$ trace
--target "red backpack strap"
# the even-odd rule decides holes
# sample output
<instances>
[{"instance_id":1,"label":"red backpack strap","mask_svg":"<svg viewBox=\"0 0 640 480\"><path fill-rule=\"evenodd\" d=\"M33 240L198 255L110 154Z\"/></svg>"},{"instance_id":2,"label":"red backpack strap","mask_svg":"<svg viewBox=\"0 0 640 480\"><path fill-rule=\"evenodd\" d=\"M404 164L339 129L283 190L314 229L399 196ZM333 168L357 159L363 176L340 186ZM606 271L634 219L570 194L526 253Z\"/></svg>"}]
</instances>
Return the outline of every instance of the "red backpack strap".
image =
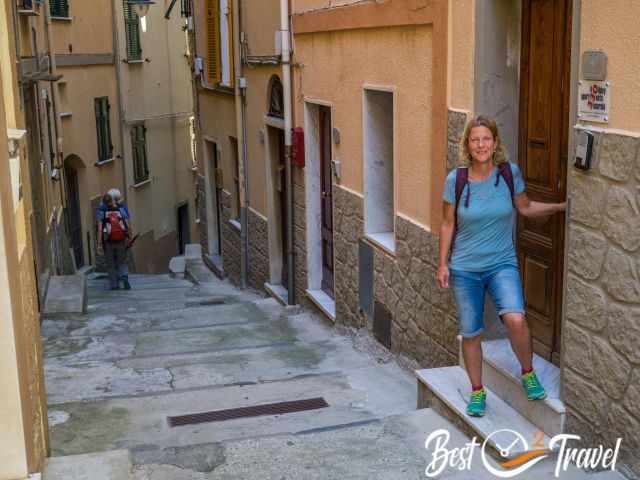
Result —
<instances>
[{"instance_id":1,"label":"red backpack strap","mask_svg":"<svg viewBox=\"0 0 640 480\"><path fill-rule=\"evenodd\" d=\"M498 165L498 173L496 177L496 181L495 186L497 186L499 182L500 177L503 177L510 191L513 206L515 207L514 197L515 193L513 174L511 166L509 162L503 162Z\"/></svg>"},{"instance_id":2,"label":"red backpack strap","mask_svg":"<svg viewBox=\"0 0 640 480\"><path fill-rule=\"evenodd\" d=\"M454 228L449 253L449 257L451 257L458 228L458 209L464 189L468 182L468 167L461 167L456 169L455 197L454 220ZM470 192L468 192L465 202L465 207L468 207Z\"/></svg>"}]
</instances>

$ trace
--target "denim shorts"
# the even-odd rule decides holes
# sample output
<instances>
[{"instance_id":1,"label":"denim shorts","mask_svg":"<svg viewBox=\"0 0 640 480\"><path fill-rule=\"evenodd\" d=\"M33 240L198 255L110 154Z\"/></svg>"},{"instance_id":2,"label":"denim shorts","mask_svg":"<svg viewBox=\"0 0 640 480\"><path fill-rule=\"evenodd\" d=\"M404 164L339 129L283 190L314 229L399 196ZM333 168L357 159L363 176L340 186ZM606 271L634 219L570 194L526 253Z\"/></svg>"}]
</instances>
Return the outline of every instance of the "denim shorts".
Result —
<instances>
[{"instance_id":1,"label":"denim shorts","mask_svg":"<svg viewBox=\"0 0 640 480\"><path fill-rule=\"evenodd\" d=\"M450 281L457 306L460 328L460 334L464 337L473 337L484 331L484 308L485 292L488 290L500 316L507 313L524 313L525 309L522 286L518 267L508 264L498 266L490 270L474 272L450 269Z\"/></svg>"}]
</instances>

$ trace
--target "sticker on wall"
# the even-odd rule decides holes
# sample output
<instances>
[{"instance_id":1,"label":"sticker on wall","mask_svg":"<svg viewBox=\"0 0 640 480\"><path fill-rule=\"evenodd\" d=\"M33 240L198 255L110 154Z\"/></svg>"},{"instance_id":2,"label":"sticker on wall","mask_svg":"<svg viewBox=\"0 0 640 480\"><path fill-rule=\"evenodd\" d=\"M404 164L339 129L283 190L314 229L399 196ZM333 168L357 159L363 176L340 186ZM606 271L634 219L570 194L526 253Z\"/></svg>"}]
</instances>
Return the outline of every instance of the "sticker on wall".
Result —
<instances>
[{"instance_id":1,"label":"sticker on wall","mask_svg":"<svg viewBox=\"0 0 640 480\"><path fill-rule=\"evenodd\" d=\"M579 82L579 94L578 117L580 120L605 123L609 122L609 114L611 90L610 82L606 81L589 81L583 80Z\"/></svg>"}]
</instances>

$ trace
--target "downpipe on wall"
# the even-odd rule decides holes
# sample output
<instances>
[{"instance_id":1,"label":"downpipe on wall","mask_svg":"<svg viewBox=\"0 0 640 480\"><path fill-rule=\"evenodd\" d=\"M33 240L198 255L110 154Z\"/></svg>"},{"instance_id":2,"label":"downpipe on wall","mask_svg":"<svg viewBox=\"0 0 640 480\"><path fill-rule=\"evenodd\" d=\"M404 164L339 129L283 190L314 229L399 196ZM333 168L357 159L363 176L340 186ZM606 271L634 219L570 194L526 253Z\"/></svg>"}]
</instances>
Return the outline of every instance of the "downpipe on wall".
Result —
<instances>
[{"instance_id":1,"label":"downpipe on wall","mask_svg":"<svg viewBox=\"0 0 640 480\"><path fill-rule=\"evenodd\" d=\"M291 162L292 158L292 112L291 89L291 69L290 62L291 56L290 47L289 12L289 0L280 0L280 4L282 45L282 79L284 103L284 120L285 128L284 132L285 142L285 165L287 196L287 236L286 249L288 274L287 279L288 305L295 305L295 294L294 287L295 283L294 274L293 236L294 232L293 221L293 196L292 167Z\"/></svg>"},{"instance_id":2,"label":"downpipe on wall","mask_svg":"<svg viewBox=\"0 0 640 480\"><path fill-rule=\"evenodd\" d=\"M233 0L233 9L236 13L233 17L233 31L239 33L233 35L234 64L236 65L235 93L236 103L236 126L239 136L240 153L242 161L242 171L240 175L242 186L240 194L241 248L241 288L248 288L249 243L248 208L250 197L249 192L246 123L246 81L243 75L244 71L242 47L240 40L242 33L242 18L241 1Z\"/></svg>"}]
</instances>

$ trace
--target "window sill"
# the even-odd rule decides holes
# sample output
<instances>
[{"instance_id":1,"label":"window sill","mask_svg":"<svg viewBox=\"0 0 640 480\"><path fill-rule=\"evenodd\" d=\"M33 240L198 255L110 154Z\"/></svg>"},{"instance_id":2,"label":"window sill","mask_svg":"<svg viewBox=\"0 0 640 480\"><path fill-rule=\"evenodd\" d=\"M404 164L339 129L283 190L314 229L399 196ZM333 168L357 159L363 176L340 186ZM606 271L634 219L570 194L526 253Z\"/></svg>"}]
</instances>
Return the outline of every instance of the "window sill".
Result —
<instances>
[{"instance_id":1,"label":"window sill","mask_svg":"<svg viewBox=\"0 0 640 480\"><path fill-rule=\"evenodd\" d=\"M148 179L141 181L132 185L131 187L135 189L141 188L142 187L146 185L151 183L151 179Z\"/></svg>"},{"instance_id":2,"label":"window sill","mask_svg":"<svg viewBox=\"0 0 640 480\"><path fill-rule=\"evenodd\" d=\"M395 257L395 239L394 232L383 232L379 233L371 233L365 234L365 238L371 243L387 252L387 253Z\"/></svg>"},{"instance_id":3,"label":"window sill","mask_svg":"<svg viewBox=\"0 0 640 480\"><path fill-rule=\"evenodd\" d=\"M72 116L72 112L60 112L59 115L60 118L67 118Z\"/></svg>"},{"instance_id":4,"label":"window sill","mask_svg":"<svg viewBox=\"0 0 640 480\"><path fill-rule=\"evenodd\" d=\"M54 21L69 22L73 21L73 17L52 16L51 16L51 20Z\"/></svg>"},{"instance_id":5,"label":"window sill","mask_svg":"<svg viewBox=\"0 0 640 480\"><path fill-rule=\"evenodd\" d=\"M100 161L94 163L95 166L100 167L114 162L114 158L113 157L108 159Z\"/></svg>"},{"instance_id":6,"label":"window sill","mask_svg":"<svg viewBox=\"0 0 640 480\"><path fill-rule=\"evenodd\" d=\"M214 86L203 84L202 83L202 88L207 91L212 92L225 94L230 95L235 95L235 91L233 88L222 86L223 85Z\"/></svg>"},{"instance_id":7,"label":"window sill","mask_svg":"<svg viewBox=\"0 0 640 480\"><path fill-rule=\"evenodd\" d=\"M122 61L124 62L123 63L135 65L137 65L145 63L145 60L141 59L137 60L139 59L133 60L126 59Z\"/></svg>"},{"instance_id":8,"label":"window sill","mask_svg":"<svg viewBox=\"0 0 640 480\"><path fill-rule=\"evenodd\" d=\"M241 232L242 228L241 225L239 221L234 219L230 219L229 222L229 224L233 226L238 232Z\"/></svg>"}]
</instances>

